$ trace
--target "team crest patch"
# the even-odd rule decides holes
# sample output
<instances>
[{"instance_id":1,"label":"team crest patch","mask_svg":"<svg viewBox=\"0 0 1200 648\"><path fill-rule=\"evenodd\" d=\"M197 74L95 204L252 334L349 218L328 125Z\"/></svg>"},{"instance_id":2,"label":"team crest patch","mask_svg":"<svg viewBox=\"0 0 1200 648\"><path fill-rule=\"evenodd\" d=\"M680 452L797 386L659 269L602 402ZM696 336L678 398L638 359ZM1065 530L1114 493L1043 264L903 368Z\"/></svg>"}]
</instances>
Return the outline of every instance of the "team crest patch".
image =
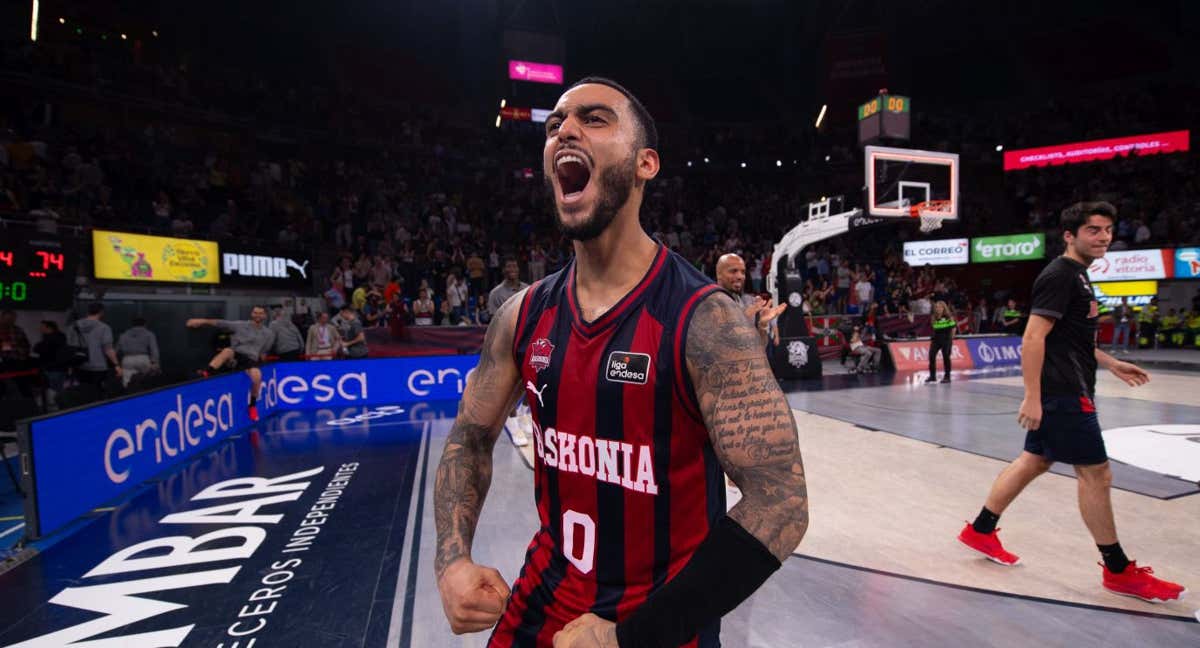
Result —
<instances>
[{"instance_id":1,"label":"team crest patch","mask_svg":"<svg viewBox=\"0 0 1200 648\"><path fill-rule=\"evenodd\" d=\"M634 384L647 384L650 362L650 355L642 353L634 353L623 351L614 351L609 354L606 371L606 379L612 382L618 382Z\"/></svg>"},{"instance_id":2,"label":"team crest patch","mask_svg":"<svg viewBox=\"0 0 1200 648\"><path fill-rule=\"evenodd\" d=\"M529 365L539 372L549 367L555 346L547 338L539 338L530 345Z\"/></svg>"}]
</instances>

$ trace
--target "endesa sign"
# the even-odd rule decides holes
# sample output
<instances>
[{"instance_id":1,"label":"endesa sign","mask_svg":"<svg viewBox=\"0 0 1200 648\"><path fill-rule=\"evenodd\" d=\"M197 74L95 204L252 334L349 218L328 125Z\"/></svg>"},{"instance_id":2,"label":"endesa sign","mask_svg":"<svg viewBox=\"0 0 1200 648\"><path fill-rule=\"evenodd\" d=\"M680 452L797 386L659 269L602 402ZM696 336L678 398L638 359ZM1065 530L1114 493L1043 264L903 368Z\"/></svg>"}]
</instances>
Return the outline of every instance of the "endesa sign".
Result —
<instances>
[{"instance_id":1,"label":"endesa sign","mask_svg":"<svg viewBox=\"0 0 1200 648\"><path fill-rule=\"evenodd\" d=\"M561 85L563 81L563 68L559 65L513 60L509 60L508 64L509 78L513 80Z\"/></svg>"},{"instance_id":2,"label":"endesa sign","mask_svg":"<svg viewBox=\"0 0 1200 648\"><path fill-rule=\"evenodd\" d=\"M249 378L237 372L31 420L18 431L24 438L21 447L32 449L21 460L32 469L26 477L26 519L32 538L42 536L117 498L229 436L252 425L248 417ZM265 365L259 410L264 412L332 407L387 405L459 399L478 360L477 355L459 355L316 362L288 362Z\"/></svg>"},{"instance_id":3,"label":"endesa sign","mask_svg":"<svg viewBox=\"0 0 1200 648\"><path fill-rule=\"evenodd\" d=\"M903 250L905 263L916 268L927 265L951 265L968 263L970 249L966 238L950 239L926 241L915 241L905 242Z\"/></svg>"},{"instance_id":4,"label":"endesa sign","mask_svg":"<svg viewBox=\"0 0 1200 648\"><path fill-rule=\"evenodd\" d=\"M1038 166L1071 164L1111 159L1120 155L1136 154L1141 155L1183 152L1189 151L1189 130L1175 131L1063 144L1044 147L1006 151L1004 155L1004 171L1013 171Z\"/></svg>"},{"instance_id":5,"label":"endesa sign","mask_svg":"<svg viewBox=\"0 0 1200 648\"><path fill-rule=\"evenodd\" d=\"M1174 260L1173 250L1167 249L1152 249L1148 250L1108 251L1104 257L1094 261L1088 270L1089 279L1094 282L1122 281L1170 278L1169 271Z\"/></svg>"}]
</instances>

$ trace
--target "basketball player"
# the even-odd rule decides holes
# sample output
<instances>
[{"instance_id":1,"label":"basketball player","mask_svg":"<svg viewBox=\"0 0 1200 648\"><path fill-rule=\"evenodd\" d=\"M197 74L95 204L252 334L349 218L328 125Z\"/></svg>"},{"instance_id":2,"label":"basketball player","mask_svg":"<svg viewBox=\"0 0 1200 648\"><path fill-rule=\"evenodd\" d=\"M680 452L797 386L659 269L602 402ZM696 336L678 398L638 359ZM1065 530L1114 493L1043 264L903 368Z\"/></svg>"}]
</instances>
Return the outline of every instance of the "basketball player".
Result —
<instances>
[{"instance_id":1,"label":"basketball player","mask_svg":"<svg viewBox=\"0 0 1200 648\"><path fill-rule=\"evenodd\" d=\"M438 538L435 570L445 612L455 634L493 629L489 647L719 647L719 619L753 593L797 546L808 524L806 485L793 415L771 374L756 332L737 304L680 257L645 235L638 218L645 186L659 172L656 126L640 102L614 81L588 77L565 91L547 120L543 164L561 230L574 241L575 261L506 302L488 328L478 366L470 378L437 472L434 503ZM498 571L471 561L473 536L492 473L492 449L510 405L524 391L534 419L535 497L540 523L511 592ZM731 475L744 494L740 502L726 514L722 471Z\"/></svg>"},{"instance_id":2,"label":"basketball player","mask_svg":"<svg viewBox=\"0 0 1200 648\"><path fill-rule=\"evenodd\" d=\"M786 302L775 306L760 296L745 294L744 289L746 274L746 266L744 261L738 254L726 253L719 258L716 265L717 284L728 293L743 308L745 315L756 325L760 339L764 347L767 340L769 324L779 316L787 307Z\"/></svg>"},{"instance_id":3,"label":"basketball player","mask_svg":"<svg viewBox=\"0 0 1200 648\"><path fill-rule=\"evenodd\" d=\"M1035 281L1032 293L1032 310L1023 339L1022 368L1025 390L1017 422L1028 431L1023 453L998 476L977 519L963 528L958 540L997 563L1016 566L1020 558L1002 548L995 527L1000 515L1027 485L1058 461L1074 465L1078 480L1079 507L1084 520L1102 555L1102 584L1107 590L1156 603L1182 598L1183 586L1153 577L1151 569L1128 559L1118 541L1110 497L1111 472L1094 404L1096 365L1102 366L1131 386L1140 386L1151 379L1146 372L1132 364L1120 361L1096 347L1095 341L1099 312L1087 269L1094 260L1103 257L1112 239L1117 210L1108 202L1082 202L1065 209L1060 220L1067 252L1047 265Z\"/></svg>"},{"instance_id":4,"label":"basketball player","mask_svg":"<svg viewBox=\"0 0 1200 648\"><path fill-rule=\"evenodd\" d=\"M251 381L250 400L248 411L249 418L253 421L259 420L256 404L260 393L262 377L259 367L265 359L267 353L274 343L275 336L271 329L264 325L267 315L265 308L256 305L251 312L251 319L247 321L235 321L194 318L186 321L187 328L198 328L206 326L212 326L231 333L230 347L221 350L209 362L207 366L199 372L201 376L210 376L227 367L244 370Z\"/></svg>"}]
</instances>

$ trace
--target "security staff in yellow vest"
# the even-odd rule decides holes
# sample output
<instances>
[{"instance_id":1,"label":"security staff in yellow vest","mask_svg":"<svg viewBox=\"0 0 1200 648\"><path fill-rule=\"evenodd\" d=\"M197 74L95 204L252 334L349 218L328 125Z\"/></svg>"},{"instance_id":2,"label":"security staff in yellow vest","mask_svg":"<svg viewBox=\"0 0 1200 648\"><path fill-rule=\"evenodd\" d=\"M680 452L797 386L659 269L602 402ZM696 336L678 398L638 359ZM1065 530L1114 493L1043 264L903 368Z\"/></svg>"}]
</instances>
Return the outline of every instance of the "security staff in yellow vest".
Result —
<instances>
[{"instance_id":1,"label":"security staff in yellow vest","mask_svg":"<svg viewBox=\"0 0 1200 648\"><path fill-rule=\"evenodd\" d=\"M1193 347L1200 349L1200 311L1193 310L1189 313L1186 321L1187 333Z\"/></svg>"},{"instance_id":2,"label":"security staff in yellow vest","mask_svg":"<svg viewBox=\"0 0 1200 648\"><path fill-rule=\"evenodd\" d=\"M1174 307L1161 319L1161 327L1157 336L1160 346L1177 347L1182 344L1183 332L1181 325L1182 320Z\"/></svg>"},{"instance_id":3,"label":"security staff in yellow vest","mask_svg":"<svg viewBox=\"0 0 1200 648\"><path fill-rule=\"evenodd\" d=\"M1141 348L1148 348L1156 345L1156 335L1159 324L1159 317L1157 305L1153 303L1142 308L1137 318L1137 332L1138 346Z\"/></svg>"}]
</instances>

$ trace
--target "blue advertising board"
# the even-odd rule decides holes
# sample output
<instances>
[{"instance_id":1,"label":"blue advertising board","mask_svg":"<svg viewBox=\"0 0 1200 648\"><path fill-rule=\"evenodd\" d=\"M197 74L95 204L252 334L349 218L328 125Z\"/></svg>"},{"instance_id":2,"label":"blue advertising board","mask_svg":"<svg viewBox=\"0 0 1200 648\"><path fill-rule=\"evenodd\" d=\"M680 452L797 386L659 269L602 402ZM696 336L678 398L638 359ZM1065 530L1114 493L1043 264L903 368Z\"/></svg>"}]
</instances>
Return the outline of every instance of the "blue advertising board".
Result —
<instances>
[{"instance_id":1,"label":"blue advertising board","mask_svg":"<svg viewBox=\"0 0 1200 648\"><path fill-rule=\"evenodd\" d=\"M967 338L966 340L975 368L1003 367L1008 366L1020 365L1021 361L1022 338L1013 336L1002 337Z\"/></svg>"},{"instance_id":2,"label":"blue advertising board","mask_svg":"<svg viewBox=\"0 0 1200 648\"><path fill-rule=\"evenodd\" d=\"M1200 247L1187 247L1176 249L1174 255L1174 278L1179 279L1200 279Z\"/></svg>"},{"instance_id":3,"label":"blue advertising board","mask_svg":"<svg viewBox=\"0 0 1200 648\"><path fill-rule=\"evenodd\" d=\"M122 497L132 489L252 424L248 416L249 378L238 372L32 420L23 434L23 459L30 468L26 483L32 495L26 502L26 519L31 537L43 536L102 505ZM279 363L264 366L259 410L264 416L273 411L457 400L465 388L467 377L479 361L474 355Z\"/></svg>"}]
</instances>

